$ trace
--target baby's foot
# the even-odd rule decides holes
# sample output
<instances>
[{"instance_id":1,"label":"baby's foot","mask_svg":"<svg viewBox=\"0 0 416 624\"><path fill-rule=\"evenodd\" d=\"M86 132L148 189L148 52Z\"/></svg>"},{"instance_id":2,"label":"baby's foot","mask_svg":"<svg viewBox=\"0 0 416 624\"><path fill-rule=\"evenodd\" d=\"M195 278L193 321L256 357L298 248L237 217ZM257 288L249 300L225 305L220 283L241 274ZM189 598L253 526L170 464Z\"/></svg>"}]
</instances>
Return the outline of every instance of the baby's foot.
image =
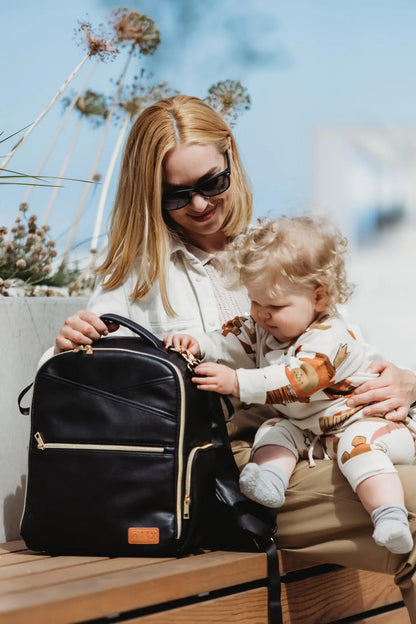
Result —
<instances>
[{"instance_id":1,"label":"baby's foot","mask_svg":"<svg viewBox=\"0 0 416 624\"><path fill-rule=\"evenodd\" d=\"M259 465L253 462L245 466L240 475L239 483L242 493L250 499L267 507L276 508L282 506L285 500L285 491L288 485L288 478L285 472L279 468L270 464Z\"/></svg>"},{"instance_id":2,"label":"baby's foot","mask_svg":"<svg viewBox=\"0 0 416 624\"><path fill-rule=\"evenodd\" d=\"M378 545L386 547L391 552L397 554L404 554L410 552L413 547L413 538L409 527L407 510L402 505L385 505L378 508L372 512L371 517L375 527L373 534L373 538Z\"/></svg>"}]
</instances>

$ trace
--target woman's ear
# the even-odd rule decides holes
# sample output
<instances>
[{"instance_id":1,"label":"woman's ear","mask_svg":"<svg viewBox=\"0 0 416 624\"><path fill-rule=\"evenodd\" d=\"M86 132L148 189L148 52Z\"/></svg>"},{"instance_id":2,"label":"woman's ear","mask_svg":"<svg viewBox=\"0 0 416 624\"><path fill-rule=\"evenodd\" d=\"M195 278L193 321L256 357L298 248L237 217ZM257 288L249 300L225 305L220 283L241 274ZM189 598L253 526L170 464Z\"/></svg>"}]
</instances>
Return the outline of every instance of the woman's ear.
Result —
<instances>
[{"instance_id":1,"label":"woman's ear","mask_svg":"<svg viewBox=\"0 0 416 624\"><path fill-rule=\"evenodd\" d=\"M315 311L318 312L322 312L326 310L328 303L328 294L324 287L320 286L315 289L314 294L315 302Z\"/></svg>"}]
</instances>

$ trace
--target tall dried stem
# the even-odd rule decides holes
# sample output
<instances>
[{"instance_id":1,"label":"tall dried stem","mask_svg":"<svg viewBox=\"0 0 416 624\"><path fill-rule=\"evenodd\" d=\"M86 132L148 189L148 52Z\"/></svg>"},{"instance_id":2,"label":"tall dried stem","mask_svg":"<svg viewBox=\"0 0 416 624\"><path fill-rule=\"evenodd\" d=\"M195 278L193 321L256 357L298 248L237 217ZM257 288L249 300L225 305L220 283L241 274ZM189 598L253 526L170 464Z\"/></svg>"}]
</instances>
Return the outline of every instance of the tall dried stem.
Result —
<instances>
[{"instance_id":1,"label":"tall dried stem","mask_svg":"<svg viewBox=\"0 0 416 624\"><path fill-rule=\"evenodd\" d=\"M125 76L131 59L135 50L132 45L125 66L119 79L117 89L107 116L106 121L101 138L91 170L88 179L90 180L94 178L104 144L110 124L121 90L123 82ZM89 184L86 184L69 234L63 255L60 270L64 270L66 265L76 231L90 188Z\"/></svg>"},{"instance_id":2,"label":"tall dried stem","mask_svg":"<svg viewBox=\"0 0 416 624\"><path fill-rule=\"evenodd\" d=\"M59 126L54 135L34 176L39 176L43 169L66 123L75 105L78 98L90 80L98 65L98 63L93 66L91 71L77 93L71 101ZM27 203L35 185L36 184L31 184L28 189L23 199L23 203Z\"/></svg>"}]
</instances>

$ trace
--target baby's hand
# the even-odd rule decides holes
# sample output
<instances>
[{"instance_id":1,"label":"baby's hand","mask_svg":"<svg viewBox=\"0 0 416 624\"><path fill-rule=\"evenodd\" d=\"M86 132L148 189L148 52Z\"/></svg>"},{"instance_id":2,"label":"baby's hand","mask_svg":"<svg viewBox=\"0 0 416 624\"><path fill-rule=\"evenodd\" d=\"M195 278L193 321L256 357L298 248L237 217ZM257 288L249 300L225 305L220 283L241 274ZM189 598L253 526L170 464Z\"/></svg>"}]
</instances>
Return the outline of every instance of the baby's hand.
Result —
<instances>
[{"instance_id":1,"label":"baby's hand","mask_svg":"<svg viewBox=\"0 0 416 624\"><path fill-rule=\"evenodd\" d=\"M197 375L201 375L201 377L193 377L192 381L197 384L197 389L208 391L215 391L221 394L227 395L229 394L239 398L239 385L236 371L224 365L210 362L200 364L196 367L195 372Z\"/></svg>"},{"instance_id":2,"label":"baby's hand","mask_svg":"<svg viewBox=\"0 0 416 624\"><path fill-rule=\"evenodd\" d=\"M164 336L164 342L167 349L170 345L177 349L185 349L189 351L198 358L200 358L200 346L198 341L190 335L186 334L169 334Z\"/></svg>"}]
</instances>

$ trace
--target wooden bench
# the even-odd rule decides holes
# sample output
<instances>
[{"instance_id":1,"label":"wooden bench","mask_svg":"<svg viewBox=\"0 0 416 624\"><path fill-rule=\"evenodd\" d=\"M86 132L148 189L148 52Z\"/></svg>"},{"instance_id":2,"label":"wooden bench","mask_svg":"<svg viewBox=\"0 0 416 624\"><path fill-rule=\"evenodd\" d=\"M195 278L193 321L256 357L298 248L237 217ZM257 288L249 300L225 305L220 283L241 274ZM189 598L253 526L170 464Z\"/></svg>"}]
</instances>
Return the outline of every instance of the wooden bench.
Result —
<instances>
[{"instance_id":1,"label":"wooden bench","mask_svg":"<svg viewBox=\"0 0 416 624\"><path fill-rule=\"evenodd\" d=\"M52 557L27 550L21 540L0 545L0 624L69 624L83 622L91 624L121 622L148 624L267 624L267 557L261 553L210 552L181 559L78 557ZM400 594L389 576L327 566L300 565L292 554L283 553L280 557L283 571L282 604L285 624L322 624L339 621L372 624L409 624L409 619L401 601Z\"/></svg>"}]
</instances>

